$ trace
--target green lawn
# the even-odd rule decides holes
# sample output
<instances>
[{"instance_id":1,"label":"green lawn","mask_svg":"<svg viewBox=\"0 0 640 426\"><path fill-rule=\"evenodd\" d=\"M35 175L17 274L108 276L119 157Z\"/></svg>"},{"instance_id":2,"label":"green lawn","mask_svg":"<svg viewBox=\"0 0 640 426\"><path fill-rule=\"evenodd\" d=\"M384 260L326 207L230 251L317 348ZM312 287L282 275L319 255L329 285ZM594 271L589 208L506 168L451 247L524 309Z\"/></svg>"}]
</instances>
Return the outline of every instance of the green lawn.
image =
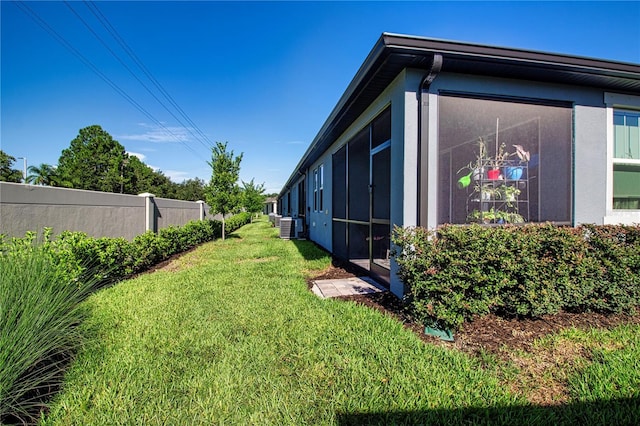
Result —
<instances>
[{"instance_id":1,"label":"green lawn","mask_svg":"<svg viewBox=\"0 0 640 426\"><path fill-rule=\"evenodd\" d=\"M329 266L330 258L310 243L279 240L276 231L263 220L236 231L229 239L205 244L179 259L164 270L129 280L95 294L84 304L88 317L83 326L86 340L67 375L64 386L42 423L63 425L112 424L456 424L571 424L588 420L606 425L609 418L632 425L640 409L639 352L638 327L622 330L624 345L602 347L602 355L592 362L587 362L568 377L573 393L571 404L558 408L531 407L520 393L511 393L503 380L514 372L497 362L487 363L458 352L424 343L394 320L371 309L348 302L319 299L306 289L305 275ZM613 380L613 376L626 376L612 391L586 385ZM566 338L588 338L587 333Z\"/></svg>"}]
</instances>

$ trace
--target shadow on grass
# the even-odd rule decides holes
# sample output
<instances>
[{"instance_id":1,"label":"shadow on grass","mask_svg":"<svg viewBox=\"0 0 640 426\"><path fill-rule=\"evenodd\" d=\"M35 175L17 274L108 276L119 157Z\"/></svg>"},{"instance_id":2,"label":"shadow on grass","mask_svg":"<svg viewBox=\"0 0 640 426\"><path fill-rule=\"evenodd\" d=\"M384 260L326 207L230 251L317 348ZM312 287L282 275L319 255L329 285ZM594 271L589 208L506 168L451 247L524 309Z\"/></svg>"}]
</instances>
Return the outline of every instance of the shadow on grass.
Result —
<instances>
[{"instance_id":1,"label":"shadow on grass","mask_svg":"<svg viewBox=\"0 0 640 426\"><path fill-rule=\"evenodd\" d=\"M230 239L241 239L243 238L234 233L228 233L226 234L225 235L225 240ZM218 240L222 241L222 239L221 237L216 240Z\"/></svg>"},{"instance_id":2,"label":"shadow on grass","mask_svg":"<svg viewBox=\"0 0 640 426\"><path fill-rule=\"evenodd\" d=\"M322 259L331 257L331 254L323 248L311 241L307 240L291 240L297 249L306 261L310 261Z\"/></svg>"},{"instance_id":3,"label":"shadow on grass","mask_svg":"<svg viewBox=\"0 0 640 426\"><path fill-rule=\"evenodd\" d=\"M444 425L453 424L480 425L629 425L640 425L640 398L624 398L602 401L585 402L554 406L517 406L477 407L448 410L400 411L364 413L341 413L337 415L337 425L416 425Z\"/></svg>"},{"instance_id":4,"label":"shadow on grass","mask_svg":"<svg viewBox=\"0 0 640 426\"><path fill-rule=\"evenodd\" d=\"M356 276L364 276L369 275L369 271L361 267L346 260L337 257L330 253L326 250L312 241L306 240L291 240L294 244L305 260L310 261L330 258L332 267L341 269Z\"/></svg>"}]
</instances>

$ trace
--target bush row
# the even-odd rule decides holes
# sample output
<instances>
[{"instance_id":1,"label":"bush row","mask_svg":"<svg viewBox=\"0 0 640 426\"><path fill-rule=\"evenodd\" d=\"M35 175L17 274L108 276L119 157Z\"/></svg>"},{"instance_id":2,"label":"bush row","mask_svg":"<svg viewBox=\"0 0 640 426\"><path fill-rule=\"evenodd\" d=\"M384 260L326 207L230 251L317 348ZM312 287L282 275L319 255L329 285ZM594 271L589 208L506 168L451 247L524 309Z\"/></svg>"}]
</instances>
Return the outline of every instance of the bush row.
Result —
<instances>
[{"instance_id":1,"label":"bush row","mask_svg":"<svg viewBox=\"0 0 640 426\"><path fill-rule=\"evenodd\" d=\"M406 285L406 299L416 317L426 325L455 329L474 317L493 313L503 316L536 317L561 311L576 312L592 311L609 313L632 312L640 305L640 226L585 225L574 228L532 224L524 226L484 227L479 225L463 226L446 225L434 232L419 228L395 228L393 240L397 247L394 252L399 268L399 276Z\"/></svg>"},{"instance_id":2,"label":"bush row","mask_svg":"<svg viewBox=\"0 0 640 426\"><path fill-rule=\"evenodd\" d=\"M157 234L150 231L137 236L130 242L123 238L95 238L81 232L64 231L54 239L50 237L51 229L44 229L42 247L54 261L61 274L74 281L90 281L105 285L143 271L175 254L183 252L197 245L221 237L222 224L220 221L208 220L206 221L192 221L182 226L171 226L160 230ZM0 252L5 253L14 253L32 249L37 235L30 231L23 239L0 240ZM241 213L226 220L225 227L227 233L233 232L250 221L250 213Z\"/></svg>"},{"instance_id":3,"label":"bush row","mask_svg":"<svg viewBox=\"0 0 640 426\"><path fill-rule=\"evenodd\" d=\"M157 234L150 232L137 236L130 242L122 238L92 238L81 232L64 232L55 239L51 238L51 229L45 229L40 242L35 232L30 232L23 238L6 239L0 236L0 331L0 424L36 423L43 402L49 395L41 390L59 386L66 363L81 341L76 326L83 320L83 312L78 306L94 289L142 271L170 256L220 236L222 224L216 221L192 221L181 227L164 228ZM226 232L232 232L250 221L250 215L242 213L226 220Z\"/></svg>"}]
</instances>

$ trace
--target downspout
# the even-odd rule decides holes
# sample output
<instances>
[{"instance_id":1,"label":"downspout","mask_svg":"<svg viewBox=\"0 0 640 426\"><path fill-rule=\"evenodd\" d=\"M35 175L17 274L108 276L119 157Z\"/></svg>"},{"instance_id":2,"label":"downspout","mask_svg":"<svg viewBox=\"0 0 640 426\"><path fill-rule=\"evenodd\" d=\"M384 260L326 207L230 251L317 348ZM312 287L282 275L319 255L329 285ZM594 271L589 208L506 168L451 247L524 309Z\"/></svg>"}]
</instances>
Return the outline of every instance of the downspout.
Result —
<instances>
[{"instance_id":1,"label":"downspout","mask_svg":"<svg viewBox=\"0 0 640 426\"><path fill-rule=\"evenodd\" d=\"M417 179L417 226L427 226L427 200L422 198L423 188L428 189L428 146L423 149L423 141L428 141L428 126L423 121L428 115L428 100L423 99L423 93L428 93L430 86L442 69L443 61L442 53L434 53L432 63L428 73L424 77L420 83L418 90L418 129L417 146L418 156Z\"/></svg>"}]
</instances>

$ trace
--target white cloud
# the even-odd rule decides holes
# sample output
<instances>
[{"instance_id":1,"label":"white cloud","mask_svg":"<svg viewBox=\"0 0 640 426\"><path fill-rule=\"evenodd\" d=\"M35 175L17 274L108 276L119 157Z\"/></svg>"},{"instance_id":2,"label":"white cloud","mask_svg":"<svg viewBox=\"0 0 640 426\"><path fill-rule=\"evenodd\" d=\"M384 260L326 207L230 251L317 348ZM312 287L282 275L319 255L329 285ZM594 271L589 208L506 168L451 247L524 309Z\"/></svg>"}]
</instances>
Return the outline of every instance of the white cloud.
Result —
<instances>
[{"instance_id":1,"label":"white cloud","mask_svg":"<svg viewBox=\"0 0 640 426\"><path fill-rule=\"evenodd\" d=\"M184 180L190 178L190 173L188 172L172 170L165 170L167 171L163 171L163 174L167 176L172 181L176 183L180 183Z\"/></svg>"},{"instance_id":2,"label":"white cloud","mask_svg":"<svg viewBox=\"0 0 640 426\"><path fill-rule=\"evenodd\" d=\"M140 161L144 161L144 160L146 157L146 155L140 153L132 152L127 151L126 153L130 156L134 156L138 158Z\"/></svg>"},{"instance_id":3,"label":"white cloud","mask_svg":"<svg viewBox=\"0 0 640 426\"><path fill-rule=\"evenodd\" d=\"M119 139L157 143L185 142L189 140L189 133L191 129L183 127L171 126L162 127L143 123L137 123L146 130L140 133L120 135L117 136Z\"/></svg>"}]
</instances>

